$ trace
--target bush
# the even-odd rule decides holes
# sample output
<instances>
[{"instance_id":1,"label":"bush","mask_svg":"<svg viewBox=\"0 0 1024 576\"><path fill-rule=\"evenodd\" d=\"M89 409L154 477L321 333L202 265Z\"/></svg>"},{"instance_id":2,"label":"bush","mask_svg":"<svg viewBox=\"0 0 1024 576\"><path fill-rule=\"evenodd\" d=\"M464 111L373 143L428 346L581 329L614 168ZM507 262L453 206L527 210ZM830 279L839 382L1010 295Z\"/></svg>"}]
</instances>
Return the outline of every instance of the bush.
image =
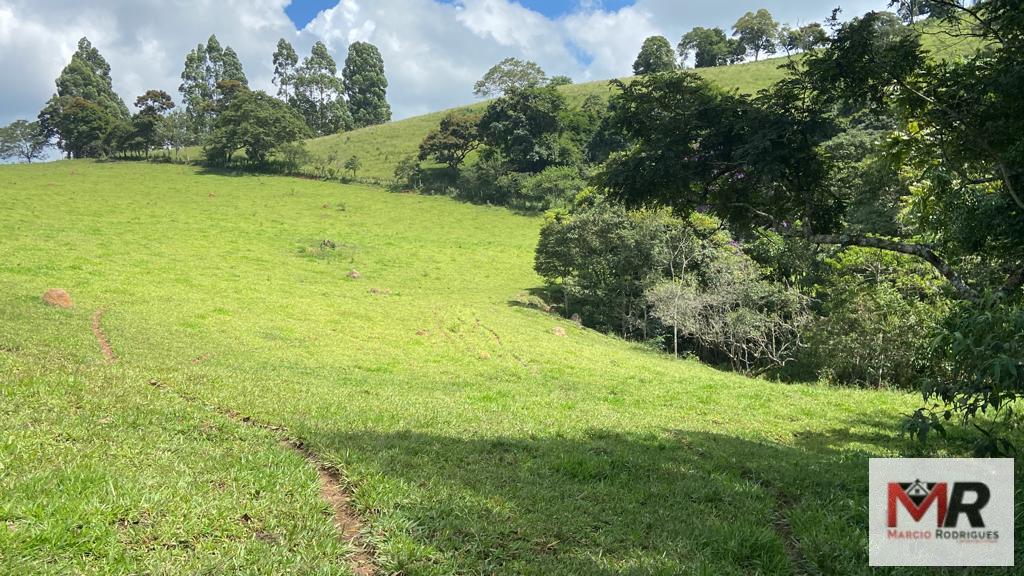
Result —
<instances>
[{"instance_id":1,"label":"bush","mask_svg":"<svg viewBox=\"0 0 1024 576\"><path fill-rule=\"evenodd\" d=\"M340 175L339 162L338 157L336 152L330 152L325 155L316 155L312 161L313 172L316 177L325 180L337 180Z\"/></svg>"},{"instance_id":2,"label":"bush","mask_svg":"<svg viewBox=\"0 0 1024 576\"><path fill-rule=\"evenodd\" d=\"M513 195L512 200L512 206L522 210L529 210L542 211L555 207L569 207L576 195L584 189L585 183L577 167L570 166L552 166L535 175L526 175L516 180L514 189L509 188Z\"/></svg>"},{"instance_id":3,"label":"bush","mask_svg":"<svg viewBox=\"0 0 1024 576\"><path fill-rule=\"evenodd\" d=\"M944 294L944 281L927 266L909 257L867 249L851 248L825 260L821 278L815 290L820 303L819 313L807 335L808 349L802 359L817 376L830 381L873 387L915 387L926 366L930 341L949 309L949 301Z\"/></svg>"},{"instance_id":4,"label":"bush","mask_svg":"<svg viewBox=\"0 0 1024 576\"><path fill-rule=\"evenodd\" d=\"M926 431L941 421L957 417L966 423L983 414L991 416L987 429L979 425L984 435L974 449L978 456L1004 455L1013 452L1013 447L1006 438L1001 438L1000 425L1013 422L1013 403L1024 394L1024 306L999 294L989 294L974 302L962 302L957 305L938 331L938 335L929 346L929 375L924 378L923 389L926 401L939 401L938 411L921 409L914 416L919 429ZM998 415L1006 416L1000 422Z\"/></svg>"},{"instance_id":5,"label":"bush","mask_svg":"<svg viewBox=\"0 0 1024 576\"><path fill-rule=\"evenodd\" d=\"M419 163L414 156L406 156L399 162L394 171L394 179L389 188L395 191L399 191L416 190L420 188L422 181L422 169Z\"/></svg>"},{"instance_id":6,"label":"bush","mask_svg":"<svg viewBox=\"0 0 1024 576\"><path fill-rule=\"evenodd\" d=\"M306 165L311 161L312 156L304 142L298 141L284 144L278 147L275 156L275 168L280 172L284 174L297 174Z\"/></svg>"}]
</instances>

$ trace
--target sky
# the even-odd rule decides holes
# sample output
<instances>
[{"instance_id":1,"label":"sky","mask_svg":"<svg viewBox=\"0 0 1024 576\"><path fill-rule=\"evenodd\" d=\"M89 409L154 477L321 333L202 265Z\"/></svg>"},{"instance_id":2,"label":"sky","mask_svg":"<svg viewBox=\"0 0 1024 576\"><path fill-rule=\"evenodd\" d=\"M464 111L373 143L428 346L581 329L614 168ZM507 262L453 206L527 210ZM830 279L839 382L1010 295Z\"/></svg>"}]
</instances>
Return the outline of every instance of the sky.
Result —
<instances>
[{"instance_id":1,"label":"sky","mask_svg":"<svg viewBox=\"0 0 1024 576\"><path fill-rule=\"evenodd\" d=\"M238 52L252 87L273 92L271 56L280 37L289 40L304 58L317 40L325 42L341 69L351 41L370 41L381 49L389 82L388 98L397 119L473 102L472 86L491 65L509 56L537 61L550 75L566 74L578 82L627 76L645 37L664 34L674 45L685 32L696 26L720 26L727 29L746 11L767 8L779 21L797 24L824 20L836 5L842 5L844 18L887 6L884 0L237 0L0 0L0 126L19 118L34 119L54 90L54 80L71 57L79 38L86 35L111 64L114 87L129 106L147 89L163 89L179 100L178 86L186 52L213 34Z\"/></svg>"}]
</instances>

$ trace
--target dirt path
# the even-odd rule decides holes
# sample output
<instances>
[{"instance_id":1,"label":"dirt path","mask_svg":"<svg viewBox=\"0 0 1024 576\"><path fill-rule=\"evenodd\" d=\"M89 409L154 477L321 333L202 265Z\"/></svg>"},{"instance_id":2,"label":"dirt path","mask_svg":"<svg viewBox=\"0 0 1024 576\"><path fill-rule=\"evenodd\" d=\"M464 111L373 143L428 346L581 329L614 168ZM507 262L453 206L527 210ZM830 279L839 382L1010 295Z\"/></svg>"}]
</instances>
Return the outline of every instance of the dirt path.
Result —
<instances>
[{"instance_id":1,"label":"dirt path","mask_svg":"<svg viewBox=\"0 0 1024 576\"><path fill-rule=\"evenodd\" d=\"M284 427L258 422L247 416L206 403L197 397L179 391L156 380L150 380L149 385L174 394L187 403L201 406L244 425L269 431L275 434L283 446L301 455L318 473L321 497L331 506L333 513L333 523L340 537L354 549L349 559L352 571L358 576L373 576L379 572L376 566L372 548L363 536L363 527L352 505L350 492L346 488L343 477L337 469L329 465L301 441L288 434ZM101 322L104 309L97 309L91 319L91 329L99 344L106 362L113 365L117 358L102 328Z\"/></svg>"},{"instance_id":2,"label":"dirt path","mask_svg":"<svg viewBox=\"0 0 1024 576\"><path fill-rule=\"evenodd\" d=\"M327 463L301 441L291 436L284 427L260 422L232 410L226 410L204 402L197 397L183 393L156 380L150 380L149 384L154 387L174 394L187 403L199 405L243 425L272 432L278 437L281 445L301 455L318 472L321 498L329 504L333 511L333 523L340 538L352 547L353 552L349 557L350 567L356 576L373 576L379 573L375 561L372 547L363 535L363 526L352 505L350 492L346 488L343 476L337 469Z\"/></svg>"},{"instance_id":3,"label":"dirt path","mask_svg":"<svg viewBox=\"0 0 1024 576\"><path fill-rule=\"evenodd\" d=\"M118 360L110 344L103 331L101 324L102 317L104 309L97 309L94 313L91 319L91 325L92 331L98 342L105 360L109 364L113 364Z\"/></svg>"}]
</instances>

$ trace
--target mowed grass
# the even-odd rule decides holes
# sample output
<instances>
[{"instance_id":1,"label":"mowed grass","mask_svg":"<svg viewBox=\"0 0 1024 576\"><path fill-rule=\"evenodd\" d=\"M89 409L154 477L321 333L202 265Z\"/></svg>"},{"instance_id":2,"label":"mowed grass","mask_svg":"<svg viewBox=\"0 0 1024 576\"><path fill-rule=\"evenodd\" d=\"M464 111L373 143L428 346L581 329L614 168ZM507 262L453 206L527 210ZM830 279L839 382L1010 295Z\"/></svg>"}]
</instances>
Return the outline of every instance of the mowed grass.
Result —
<instances>
[{"instance_id":1,"label":"mowed grass","mask_svg":"<svg viewBox=\"0 0 1024 576\"><path fill-rule=\"evenodd\" d=\"M540 220L442 198L388 193L379 189L274 177L215 175L185 166L74 161L0 168L0 570L9 573L346 573L349 547L334 536L328 507L317 498L316 472L269 433L227 420L205 404L285 428L345 474L383 574L866 574L867 458L918 453L917 445L896 438L897 422L920 402L914 395L751 380L682 360L582 328L523 304L540 281L531 269ZM120 361L106 366L88 325L95 309ZM77 305L68 311L45 307L39 296L51 286L69 290ZM961 442L932 446L939 454L964 452Z\"/></svg>"}]
</instances>

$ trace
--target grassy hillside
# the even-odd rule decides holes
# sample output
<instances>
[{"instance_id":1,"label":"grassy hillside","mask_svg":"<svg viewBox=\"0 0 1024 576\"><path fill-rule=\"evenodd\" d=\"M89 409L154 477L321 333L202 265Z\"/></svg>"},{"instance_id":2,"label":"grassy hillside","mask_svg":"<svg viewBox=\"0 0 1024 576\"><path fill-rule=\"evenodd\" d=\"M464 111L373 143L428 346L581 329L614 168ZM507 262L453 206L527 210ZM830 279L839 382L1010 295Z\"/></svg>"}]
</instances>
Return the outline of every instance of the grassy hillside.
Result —
<instances>
[{"instance_id":1,"label":"grassy hillside","mask_svg":"<svg viewBox=\"0 0 1024 576\"><path fill-rule=\"evenodd\" d=\"M364 179L387 181L393 177L394 170L400 159L417 154L419 144L430 130L436 128L444 115L453 110L484 111L485 103L475 104L446 111L432 113L386 124L315 139L309 141L310 152L325 157L333 153L341 162L351 156L358 156L364 165L358 176ZM746 94L753 94L781 79L786 72L779 68L789 60L786 56L729 66L692 70L708 80L726 89L734 89ZM922 31L922 44L925 50L937 58L954 58L974 52L979 46L977 39L952 37L947 27L940 23L925 21L917 25ZM572 104L579 105L591 94L606 98L613 92L607 80L565 86L561 89Z\"/></svg>"},{"instance_id":2,"label":"grassy hillside","mask_svg":"<svg viewBox=\"0 0 1024 576\"><path fill-rule=\"evenodd\" d=\"M333 154L341 161L353 155L359 156L363 165L358 177L366 179L390 180L398 163L405 157L417 155L419 144L429 131L437 127L440 121L450 110L415 117L386 124L310 140L308 145L311 152L321 156ZM778 58L769 60L726 67L698 69L698 73L721 86L747 93L753 93L770 85L782 77L783 72L777 68L787 59ZM613 92L607 80L565 86L561 89L571 103L578 105L591 95L596 95L606 98ZM483 111L486 103L475 104L452 110Z\"/></svg>"},{"instance_id":3,"label":"grassy hillside","mask_svg":"<svg viewBox=\"0 0 1024 576\"><path fill-rule=\"evenodd\" d=\"M540 220L442 198L392 194L376 189L283 178L220 176L185 166L76 162L0 167L0 559L0 573L350 573L351 546L334 535L329 507L317 497L317 471L277 438L288 434L344 474L382 574L714 574L865 573L866 569L866 458L915 449L894 437L897 420L919 401L908 395L749 380L589 331L524 304L539 281L530 268ZM45 306L39 296L53 286L69 290L76 307L62 310ZM106 364L90 323L96 310L118 362ZM243 424L242 415L275 427L267 431Z\"/></svg>"}]
</instances>

